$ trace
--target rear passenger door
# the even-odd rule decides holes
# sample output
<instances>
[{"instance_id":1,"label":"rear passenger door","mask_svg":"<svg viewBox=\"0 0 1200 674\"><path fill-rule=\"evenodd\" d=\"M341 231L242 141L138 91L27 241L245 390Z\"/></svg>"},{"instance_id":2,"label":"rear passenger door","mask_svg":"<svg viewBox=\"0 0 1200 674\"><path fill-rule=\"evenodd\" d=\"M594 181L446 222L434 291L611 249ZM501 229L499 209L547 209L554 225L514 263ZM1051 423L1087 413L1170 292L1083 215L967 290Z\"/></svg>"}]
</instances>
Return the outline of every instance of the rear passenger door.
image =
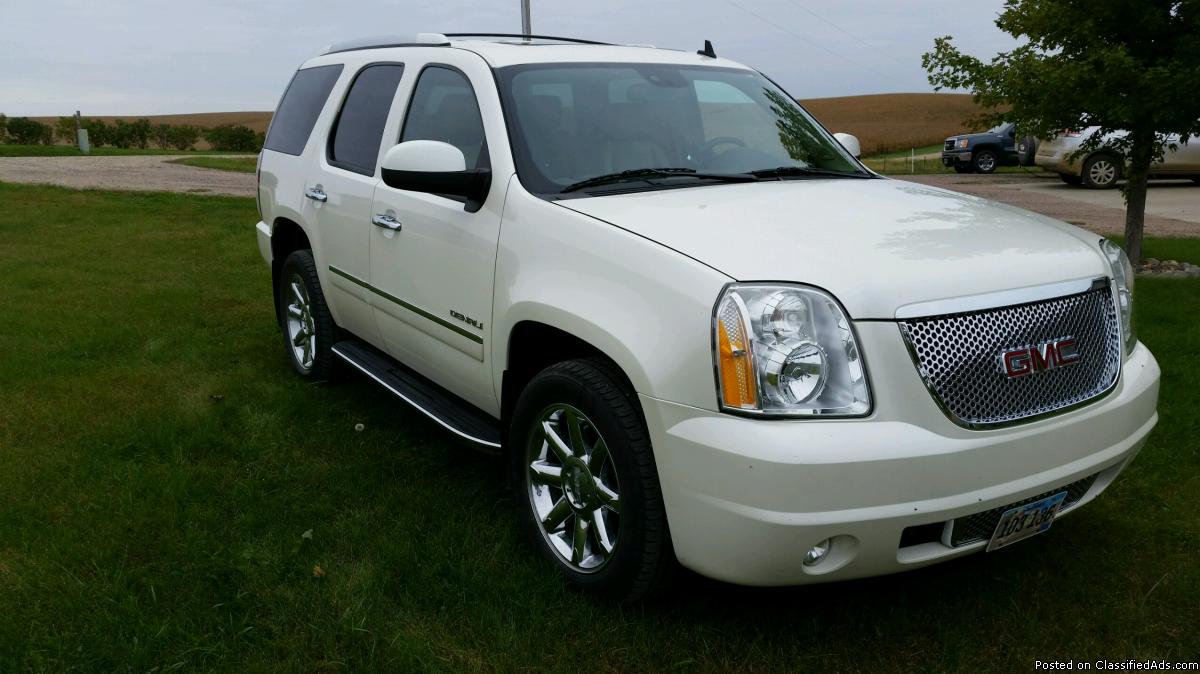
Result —
<instances>
[{"instance_id":1,"label":"rear passenger door","mask_svg":"<svg viewBox=\"0 0 1200 674\"><path fill-rule=\"evenodd\" d=\"M372 200L378 177L378 159L382 148L384 131L404 68L400 63L371 63L360 68L347 88L327 137L325 147L314 167L306 193L311 199L323 256L318 262L327 280L326 286L334 289L333 301L339 325L370 342L378 342L377 326L363 285L370 276L369 242Z\"/></svg>"},{"instance_id":2,"label":"rear passenger door","mask_svg":"<svg viewBox=\"0 0 1200 674\"><path fill-rule=\"evenodd\" d=\"M400 231L379 227L370 233L370 264L375 314L385 347L389 354L484 410L498 416L498 405L493 388L491 366L486 357L491 325L494 272L504 193L512 163L502 156L501 166L493 167L490 194L479 209L471 213L462 199L395 189L380 181L376 187L372 214L391 216L400 223ZM499 143L507 150L503 119L490 70L475 54L444 49L437 62L425 65L415 78L399 137L392 141L435 140L451 144L462 150L468 168L492 167L490 148Z\"/></svg>"}]
</instances>

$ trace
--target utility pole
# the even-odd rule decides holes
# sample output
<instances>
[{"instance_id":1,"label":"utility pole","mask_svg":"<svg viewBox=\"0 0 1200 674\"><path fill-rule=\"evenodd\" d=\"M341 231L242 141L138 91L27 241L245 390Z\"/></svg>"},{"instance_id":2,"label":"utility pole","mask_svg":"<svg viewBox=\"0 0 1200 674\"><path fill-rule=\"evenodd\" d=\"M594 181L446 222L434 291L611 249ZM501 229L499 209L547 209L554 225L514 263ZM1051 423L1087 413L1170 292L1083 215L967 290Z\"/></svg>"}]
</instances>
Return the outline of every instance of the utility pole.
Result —
<instances>
[{"instance_id":1,"label":"utility pole","mask_svg":"<svg viewBox=\"0 0 1200 674\"><path fill-rule=\"evenodd\" d=\"M522 35L528 35L532 34L531 19L530 0L521 0Z\"/></svg>"}]
</instances>

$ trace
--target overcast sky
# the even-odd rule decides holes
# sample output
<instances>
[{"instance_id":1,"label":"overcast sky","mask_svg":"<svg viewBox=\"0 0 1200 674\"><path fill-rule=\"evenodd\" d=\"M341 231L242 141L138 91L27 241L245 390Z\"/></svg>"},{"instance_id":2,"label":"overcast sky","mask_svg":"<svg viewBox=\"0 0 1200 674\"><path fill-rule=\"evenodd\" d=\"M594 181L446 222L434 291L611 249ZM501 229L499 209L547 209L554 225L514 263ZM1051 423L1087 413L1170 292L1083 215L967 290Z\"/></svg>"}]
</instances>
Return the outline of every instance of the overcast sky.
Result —
<instances>
[{"instance_id":1,"label":"overcast sky","mask_svg":"<svg viewBox=\"0 0 1200 674\"><path fill-rule=\"evenodd\" d=\"M66 115L80 108L85 115L124 115L273 109L283 87L298 64L334 41L364 36L440 31L519 32L519 0L376 0L357 2L314 0L6 0L0 14L0 112L15 115ZM675 48L699 49L705 38L712 40L718 53L765 71L798 98L931 90L918 61L937 36L951 34L966 51L986 58L1013 43L993 25L1003 0L533 0L533 32Z\"/></svg>"}]
</instances>

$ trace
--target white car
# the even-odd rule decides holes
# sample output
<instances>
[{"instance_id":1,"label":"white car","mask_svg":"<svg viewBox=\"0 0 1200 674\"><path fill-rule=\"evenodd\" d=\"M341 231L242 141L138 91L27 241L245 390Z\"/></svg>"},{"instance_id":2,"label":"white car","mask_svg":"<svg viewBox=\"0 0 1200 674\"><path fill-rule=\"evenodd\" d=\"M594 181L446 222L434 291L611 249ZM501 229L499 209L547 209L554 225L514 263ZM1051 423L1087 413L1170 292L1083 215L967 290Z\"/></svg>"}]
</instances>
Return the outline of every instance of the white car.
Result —
<instances>
[{"instance_id":1,"label":"white car","mask_svg":"<svg viewBox=\"0 0 1200 674\"><path fill-rule=\"evenodd\" d=\"M1062 181L1071 185L1081 185L1094 189L1115 188L1123 176L1125 162L1119 155L1102 146L1080 157L1075 156L1081 145L1101 128L1094 126L1078 131L1068 129L1053 139L1038 141L1033 163L1047 171L1057 173ZM1170 134L1164 139L1167 145L1162 161L1153 163L1150 169L1150 178L1175 179L1190 179L1200 185L1200 139L1193 138L1187 143L1177 134ZM1127 132L1115 132L1101 137L1105 141L1125 136Z\"/></svg>"},{"instance_id":2,"label":"white car","mask_svg":"<svg viewBox=\"0 0 1200 674\"><path fill-rule=\"evenodd\" d=\"M1135 457L1157 420L1158 364L1131 329L1133 273L1118 246L1065 223L974 197L878 176L859 164L853 137L837 140L763 74L714 54L514 36L421 34L415 40L340 44L303 64L282 97L260 158L258 243L273 275L277 311L291 365L303 378L321 380L339 368L360 371L461 439L507 455L520 524L554 569L578 585L626 601L659 587L677 563L710 577L747 585L788 585L871 576L920 567L1022 540L1098 496Z\"/></svg>"}]
</instances>

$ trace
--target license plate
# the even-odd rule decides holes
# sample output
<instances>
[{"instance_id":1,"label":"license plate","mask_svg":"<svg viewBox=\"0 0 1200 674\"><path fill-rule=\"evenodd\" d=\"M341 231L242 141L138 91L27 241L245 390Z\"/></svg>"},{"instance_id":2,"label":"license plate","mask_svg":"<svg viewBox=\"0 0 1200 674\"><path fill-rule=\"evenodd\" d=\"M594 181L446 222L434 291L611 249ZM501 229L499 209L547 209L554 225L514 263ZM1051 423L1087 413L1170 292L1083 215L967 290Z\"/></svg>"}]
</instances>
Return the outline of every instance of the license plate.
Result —
<instances>
[{"instance_id":1,"label":"license plate","mask_svg":"<svg viewBox=\"0 0 1200 674\"><path fill-rule=\"evenodd\" d=\"M1015 507L1007 511L1002 515L986 550L992 551L1048 530L1068 494L1064 491L1035 502Z\"/></svg>"}]
</instances>

